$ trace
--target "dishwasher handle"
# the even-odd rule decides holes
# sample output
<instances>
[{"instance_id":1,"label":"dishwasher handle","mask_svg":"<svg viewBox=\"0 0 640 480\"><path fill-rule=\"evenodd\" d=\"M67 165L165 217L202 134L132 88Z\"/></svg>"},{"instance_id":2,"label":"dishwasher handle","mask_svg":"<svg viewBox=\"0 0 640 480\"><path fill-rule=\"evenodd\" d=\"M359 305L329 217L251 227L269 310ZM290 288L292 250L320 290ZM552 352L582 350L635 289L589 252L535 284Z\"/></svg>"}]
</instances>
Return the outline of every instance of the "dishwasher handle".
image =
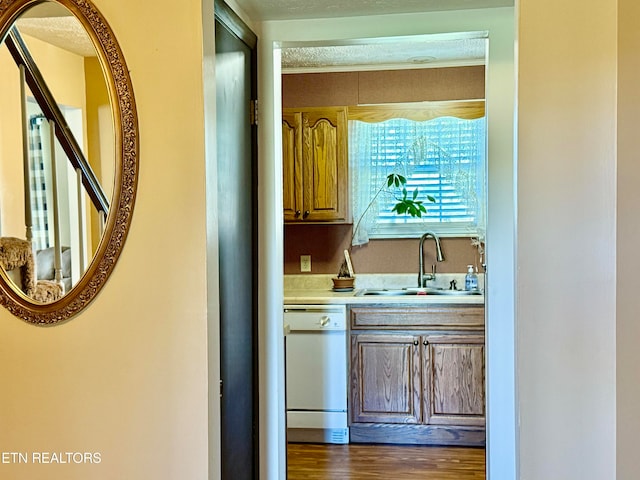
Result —
<instances>
[{"instance_id":1,"label":"dishwasher handle","mask_svg":"<svg viewBox=\"0 0 640 480\"><path fill-rule=\"evenodd\" d=\"M297 313L301 312L306 313L323 313L342 314L346 314L346 306L334 306L326 307L328 306L310 305L285 305L283 309L284 313Z\"/></svg>"},{"instance_id":2,"label":"dishwasher handle","mask_svg":"<svg viewBox=\"0 0 640 480\"><path fill-rule=\"evenodd\" d=\"M284 309L284 323L290 326L290 331L322 331L347 330L347 316L343 306L341 309L329 308L322 309L317 307L309 309Z\"/></svg>"}]
</instances>

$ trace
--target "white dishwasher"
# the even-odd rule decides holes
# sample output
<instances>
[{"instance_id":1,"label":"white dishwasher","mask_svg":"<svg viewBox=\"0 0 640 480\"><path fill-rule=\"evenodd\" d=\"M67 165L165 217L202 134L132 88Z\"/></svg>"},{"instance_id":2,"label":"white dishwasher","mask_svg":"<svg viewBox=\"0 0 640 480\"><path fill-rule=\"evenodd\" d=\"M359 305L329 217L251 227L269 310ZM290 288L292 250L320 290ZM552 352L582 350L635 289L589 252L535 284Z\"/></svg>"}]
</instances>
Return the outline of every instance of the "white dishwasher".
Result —
<instances>
[{"instance_id":1,"label":"white dishwasher","mask_svg":"<svg viewBox=\"0 0 640 480\"><path fill-rule=\"evenodd\" d=\"M287 430L288 440L293 442L348 443L349 437L347 418L347 330L346 305L284 305L284 323L290 328L286 338L286 386Z\"/></svg>"}]
</instances>

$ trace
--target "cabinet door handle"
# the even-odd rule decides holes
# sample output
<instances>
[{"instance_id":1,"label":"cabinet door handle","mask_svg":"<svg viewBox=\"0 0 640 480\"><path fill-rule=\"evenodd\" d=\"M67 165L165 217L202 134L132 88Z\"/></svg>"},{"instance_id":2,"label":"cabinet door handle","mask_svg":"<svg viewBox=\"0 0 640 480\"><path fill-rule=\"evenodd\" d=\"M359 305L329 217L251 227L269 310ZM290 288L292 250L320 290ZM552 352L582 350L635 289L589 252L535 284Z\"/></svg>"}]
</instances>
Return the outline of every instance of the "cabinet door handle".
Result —
<instances>
[{"instance_id":1,"label":"cabinet door handle","mask_svg":"<svg viewBox=\"0 0 640 480\"><path fill-rule=\"evenodd\" d=\"M305 219L310 215L310 211L308 210L307 209L304 213L303 218L305 218Z\"/></svg>"},{"instance_id":2,"label":"cabinet door handle","mask_svg":"<svg viewBox=\"0 0 640 480\"><path fill-rule=\"evenodd\" d=\"M418 340L414 340L414 346L418 346L419 345L419 341Z\"/></svg>"},{"instance_id":3,"label":"cabinet door handle","mask_svg":"<svg viewBox=\"0 0 640 480\"><path fill-rule=\"evenodd\" d=\"M298 209L295 213L295 217L297 218L300 217L301 213L300 209L299 211Z\"/></svg>"},{"instance_id":4,"label":"cabinet door handle","mask_svg":"<svg viewBox=\"0 0 640 480\"><path fill-rule=\"evenodd\" d=\"M424 346L428 346L429 342L427 340L423 340L423 344Z\"/></svg>"}]
</instances>

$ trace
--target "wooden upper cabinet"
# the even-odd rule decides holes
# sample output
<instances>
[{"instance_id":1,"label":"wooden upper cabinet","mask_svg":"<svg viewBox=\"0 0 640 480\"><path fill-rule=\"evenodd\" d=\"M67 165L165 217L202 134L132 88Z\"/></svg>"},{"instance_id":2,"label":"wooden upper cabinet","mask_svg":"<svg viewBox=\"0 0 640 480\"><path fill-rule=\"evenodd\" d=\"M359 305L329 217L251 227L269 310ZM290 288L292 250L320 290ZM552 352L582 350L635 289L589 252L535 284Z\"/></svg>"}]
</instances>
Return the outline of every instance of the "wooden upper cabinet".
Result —
<instances>
[{"instance_id":1,"label":"wooden upper cabinet","mask_svg":"<svg viewBox=\"0 0 640 480\"><path fill-rule=\"evenodd\" d=\"M283 114L282 131L283 165L283 199L284 215L285 221L292 221L301 217L301 212L303 207L302 186L302 136L296 132L301 132L302 118L302 113L291 112Z\"/></svg>"},{"instance_id":2,"label":"wooden upper cabinet","mask_svg":"<svg viewBox=\"0 0 640 480\"><path fill-rule=\"evenodd\" d=\"M283 153L284 217L286 222L348 222L348 141L346 109L341 107L327 108L285 109L283 113Z\"/></svg>"}]
</instances>

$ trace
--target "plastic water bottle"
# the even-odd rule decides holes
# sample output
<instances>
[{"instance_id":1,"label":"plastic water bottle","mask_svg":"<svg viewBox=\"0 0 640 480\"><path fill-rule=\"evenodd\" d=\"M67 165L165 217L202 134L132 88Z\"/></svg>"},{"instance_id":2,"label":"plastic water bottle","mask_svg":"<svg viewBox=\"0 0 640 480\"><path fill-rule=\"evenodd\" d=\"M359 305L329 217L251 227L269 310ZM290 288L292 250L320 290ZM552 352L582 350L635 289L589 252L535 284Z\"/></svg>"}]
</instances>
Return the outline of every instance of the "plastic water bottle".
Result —
<instances>
[{"instance_id":1,"label":"plastic water bottle","mask_svg":"<svg viewBox=\"0 0 640 480\"><path fill-rule=\"evenodd\" d=\"M465 290L469 291L470 290L478 290L478 278L476 273L475 273L473 265L468 265L468 269L465 278Z\"/></svg>"}]
</instances>

